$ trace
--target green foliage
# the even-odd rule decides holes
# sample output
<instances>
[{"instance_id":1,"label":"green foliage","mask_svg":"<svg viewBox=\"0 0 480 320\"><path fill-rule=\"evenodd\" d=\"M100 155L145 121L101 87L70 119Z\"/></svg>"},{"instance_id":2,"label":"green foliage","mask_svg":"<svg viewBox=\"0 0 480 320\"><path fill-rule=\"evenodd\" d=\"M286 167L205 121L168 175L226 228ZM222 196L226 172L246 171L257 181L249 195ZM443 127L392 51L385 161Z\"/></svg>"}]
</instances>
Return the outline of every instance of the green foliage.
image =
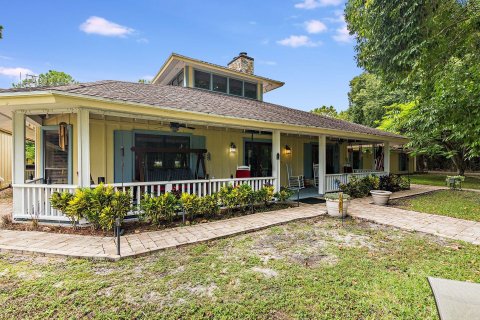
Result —
<instances>
[{"instance_id":1,"label":"green foliage","mask_svg":"<svg viewBox=\"0 0 480 320\"><path fill-rule=\"evenodd\" d=\"M324 198L327 200L339 200L340 196L340 194L338 193L328 193L324 195ZM344 200L349 200L351 197L347 194L342 194L343 201Z\"/></svg>"},{"instance_id":2,"label":"green foliage","mask_svg":"<svg viewBox=\"0 0 480 320\"><path fill-rule=\"evenodd\" d=\"M238 188L235 188L231 185L226 185L228 186L223 186L218 193L220 202L221 204L230 210L234 208L240 204L239 197L239 192Z\"/></svg>"},{"instance_id":3,"label":"green foliage","mask_svg":"<svg viewBox=\"0 0 480 320\"><path fill-rule=\"evenodd\" d=\"M215 192L215 194L207 195L204 196L199 198L199 204L200 214L204 215L205 216L215 216L219 213L220 209L219 203L218 200L218 196Z\"/></svg>"},{"instance_id":4,"label":"green foliage","mask_svg":"<svg viewBox=\"0 0 480 320\"><path fill-rule=\"evenodd\" d=\"M411 183L415 184L419 184L439 186L445 186L445 175L437 174L419 174L410 176ZM462 182L462 187L470 189L480 189L480 178L478 177L466 176L464 182Z\"/></svg>"},{"instance_id":5,"label":"green foliage","mask_svg":"<svg viewBox=\"0 0 480 320\"><path fill-rule=\"evenodd\" d=\"M141 218L147 220L151 223L156 225L160 225L163 220L169 221L169 222L173 221L176 212L179 208L179 203L177 198L171 193L167 192L163 194L158 196L154 196L149 194L144 194L143 198L140 204L141 214Z\"/></svg>"},{"instance_id":6,"label":"green foliage","mask_svg":"<svg viewBox=\"0 0 480 320\"><path fill-rule=\"evenodd\" d=\"M397 191L410 189L410 181L405 177L398 175L392 174L390 174L385 176L381 176L379 182L379 189L393 192L397 192Z\"/></svg>"},{"instance_id":7,"label":"green foliage","mask_svg":"<svg viewBox=\"0 0 480 320\"><path fill-rule=\"evenodd\" d=\"M461 184L465 181L465 176L447 176L445 180L448 187L449 187L452 189L457 189L461 188Z\"/></svg>"},{"instance_id":8,"label":"green foliage","mask_svg":"<svg viewBox=\"0 0 480 320\"><path fill-rule=\"evenodd\" d=\"M96 229L101 228L105 230L112 230L115 222L116 217L122 220L131 209L131 195L127 193L119 191L115 192L113 188L102 184L93 189L89 188L78 188L73 195L67 192L59 193L53 193L50 199L53 207L63 212L74 224L81 219L86 219Z\"/></svg>"},{"instance_id":9,"label":"green foliage","mask_svg":"<svg viewBox=\"0 0 480 320\"><path fill-rule=\"evenodd\" d=\"M289 189L285 188L281 188L281 190L280 191L275 193L274 196L279 202L284 202L288 201L291 196L293 195L293 191Z\"/></svg>"},{"instance_id":10,"label":"green foliage","mask_svg":"<svg viewBox=\"0 0 480 320\"><path fill-rule=\"evenodd\" d=\"M200 207L200 198L195 194L183 193L180 198L180 202L185 214L189 220L193 220L197 214L198 215L201 212Z\"/></svg>"},{"instance_id":11,"label":"green foliage","mask_svg":"<svg viewBox=\"0 0 480 320\"><path fill-rule=\"evenodd\" d=\"M332 106L326 107L328 106L323 105L322 107L316 108L310 111L312 113L313 113L330 117L334 118L338 116L338 114L335 108Z\"/></svg>"},{"instance_id":12,"label":"green foliage","mask_svg":"<svg viewBox=\"0 0 480 320\"><path fill-rule=\"evenodd\" d=\"M147 84L149 84L153 81L145 79L140 79L139 78L138 83Z\"/></svg>"},{"instance_id":13,"label":"green foliage","mask_svg":"<svg viewBox=\"0 0 480 320\"><path fill-rule=\"evenodd\" d=\"M379 185L380 181L378 177L373 175L370 175L363 178L359 179L355 176L351 176L349 182L346 184L341 184L340 187L341 191L347 194L353 198L360 198L365 197L369 195L370 190L374 190L379 189Z\"/></svg>"},{"instance_id":14,"label":"green foliage","mask_svg":"<svg viewBox=\"0 0 480 320\"><path fill-rule=\"evenodd\" d=\"M52 70L47 71L49 72L38 75L37 82L31 79L25 79L21 82L16 84L12 84L12 87L17 88L27 87L44 86L56 86L72 84L77 83L72 76L63 72Z\"/></svg>"},{"instance_id":15,"label":"green foliage","mask_svg":"<svg viewBox=\"0 0 480 320\"><path fill-rule=\"evenodd\" d=\"M238 197L239 205L245 207L253 203L254 199L254 192L251 186L247 184L242 184L238 186L237 185L238 193Z\"/></svg>"},{"instance_id":16,"label":"green foliage","mask_svg":"<svg viewBox=\"0 0 480 320\"><path fill-rule=\"evenodd\" d=\"M4 38L3 37L3 27L4 26L0 25L0 39Z\"/></svg>"},{"instance_id":17,"label":"green foliage","mask_svg":"<svg viewBox=\"0 0 480 320\"><path fill-rule=\"evenodd\" d=\"M35 162L35 143L31 141L26 141L25 144L25 155L27 164L34 164Z\"/></svg>"},{"instance_id":18,"label":"green foliage","mask_svg":"<svg viewBox=\"0 0 480 320\"><path fill-rule=\"evenodd\" d=\"M399 134L406 134L408 131L408 122L410 119L413 111L419 102L413 101L405 103L396 103L389 106L385 108L386 112L380 123L378 128L382 130L391 132Z\"/></svg>"},{"instance_id":19,"label":"green foliage","mask_svg":"<svg viewBox=\"0 0 480 320\"><path fill-rule=\"evenodd\" d=\"M452 160L460 175L464 173L466 160L480 156L480 143L477 137L480 132L480 2L476 0L459 1L455 0L436 1L414 0L401 1L379 0L366 1L362 0L349 0L346 7L346 20L350 31L357 36L357 64L368 72L375 75L385 83L385 88L400 88L409 92L409 99L396 101L399 105L392 107L392 113L385 115L392 120L385 120L382 127L406 134L411 140L408 146L417 154L446 157ZM410 108L401 105L409 101L415 101L415 105Z\"/></svg>"},{"instance_id":20,"label":"green foliage","mask_svg":"<svg viewBox=\"0 0 480 320\"><path fill-rule=\"evenodd\" d=\"M385 115L388 110L388 106L396 103L403 102L407 99L407 93L403 90L391 90L383 81L373 74L365 72L360 75L353 78L350 82L350 90L348 94L349 102L348 114L351 121L371 127L376 127Z\"/></svg>"},{"instance_id":21,"label":"green foliage","mask_svg":"<svg viewBox=\"0 0 480 320\"><path fill-rule=\"evenodd\" d=\"M272 186L263 186L262 188L255 192L255 202L265 204L263 205L268 205L274 196L274 187Z\"/></svg>"},{"instance_id":22,"label":"green foliage","mask_svg":"<svg viewBox=\"0 0 480 320\"><path fill-rule=\"evenodd\" d=\"M65 192L53 192L50 198L50 203L53 208L62 212L70 219L71 223L75 226L77 222L81 219L81 216L72 215L72 212L68 211L67 208L69 204L69 202L73 199L74 195L67 191L63 191Z\"/></svg>"}]
</instances>

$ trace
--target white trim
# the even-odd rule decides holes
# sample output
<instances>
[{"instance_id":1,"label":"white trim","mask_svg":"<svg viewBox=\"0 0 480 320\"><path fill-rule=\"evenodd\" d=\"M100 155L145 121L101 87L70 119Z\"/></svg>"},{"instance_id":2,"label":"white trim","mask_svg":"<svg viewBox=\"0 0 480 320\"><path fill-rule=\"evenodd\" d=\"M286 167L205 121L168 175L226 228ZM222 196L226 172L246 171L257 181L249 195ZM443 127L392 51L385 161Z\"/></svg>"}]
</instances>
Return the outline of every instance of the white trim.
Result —
<instances>
[{"instance_id":1,"label":"white trim","mask_svg":"<svg viewBox=\"0 0 480 320\"><path fill-rule=\"evenodd\" d=\"M78 159L77 169L78 173L78 185L84 187L90 186L90 141L89 118L89 111L85 109L81 108L77 111L77 137Z\"/></svg>"},{"instance_id":2,"label":"white trim","mask_svg":"<svg viewBox=\"0 0 480 320\"><path fill-rule=\"evenodd\" d=\"M319 161L318 176L323 178L318 180L318 193L322 195L324 195L326 190L325 183L326 167L326 136L321 134L318 138L318 142L319 144L318 148L319 156Z\"/></svg>"},{"instance_id":3,"label":"white trim","mask_svg":"<svg viewBox=\"0 0 480 320\"><path fill-rule=\"evenodd\" d=\"M275 191L280 191L280 177L281 171L280 167L281 143L281 135L279 130L274 130L272 133L272 150L271 154L272 158L272 177L275 178Z\"/></svg>"}]
</instances>

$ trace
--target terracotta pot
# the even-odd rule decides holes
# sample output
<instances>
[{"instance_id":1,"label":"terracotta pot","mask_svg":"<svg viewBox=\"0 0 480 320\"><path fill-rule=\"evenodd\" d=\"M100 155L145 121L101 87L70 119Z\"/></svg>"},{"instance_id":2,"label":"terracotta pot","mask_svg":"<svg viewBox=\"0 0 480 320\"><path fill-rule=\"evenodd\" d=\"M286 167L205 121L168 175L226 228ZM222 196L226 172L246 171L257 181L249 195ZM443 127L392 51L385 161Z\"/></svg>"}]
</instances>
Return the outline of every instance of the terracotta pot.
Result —
<instances>
[{"instance_id":1,"label":"terracotta pot","mask_svg":"<svg viewBox=\"0 0 480 320\"><path fill-rule=\"evenodd\" d=\"M371 190L370 192L372 196L374 204L378 205L383 206L387 205L388 202L392 193L393 192L382 190Z\"/></svg>"},{"instance_id":2,"label":"terracotta pot","mask_svg":"<svg viewBox=\"0 0 480 320\"><path fill-rule=\"evenodd\" d=\"M339 211L339 200L332 200L326 199L327 214L333 217L340 217L342 216ZM347 211L349 203L349 200L344 200L343 203L343 217L347 216Z\"/></svg>"}]
</instances>

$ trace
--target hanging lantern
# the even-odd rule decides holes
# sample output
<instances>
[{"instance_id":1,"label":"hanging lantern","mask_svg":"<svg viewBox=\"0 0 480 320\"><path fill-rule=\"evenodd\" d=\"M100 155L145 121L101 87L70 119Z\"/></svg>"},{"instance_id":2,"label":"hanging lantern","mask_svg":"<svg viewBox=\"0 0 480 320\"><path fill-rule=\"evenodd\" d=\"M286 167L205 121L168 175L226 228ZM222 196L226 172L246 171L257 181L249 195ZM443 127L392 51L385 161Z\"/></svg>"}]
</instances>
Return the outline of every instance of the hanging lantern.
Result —
<instances>
[{"instance_id":1,"label":"hanging lantern","mask_svg":"<svg viewBox=\"0 0 480 320\"><path fill-rule=\"evenodd\" d=\"M65 122L61 122L60 124L59 122L59 146L62 151L65 151L68 144L67 138L68 140L67 133L67 125Z\"/></svg>"}]
</instances>

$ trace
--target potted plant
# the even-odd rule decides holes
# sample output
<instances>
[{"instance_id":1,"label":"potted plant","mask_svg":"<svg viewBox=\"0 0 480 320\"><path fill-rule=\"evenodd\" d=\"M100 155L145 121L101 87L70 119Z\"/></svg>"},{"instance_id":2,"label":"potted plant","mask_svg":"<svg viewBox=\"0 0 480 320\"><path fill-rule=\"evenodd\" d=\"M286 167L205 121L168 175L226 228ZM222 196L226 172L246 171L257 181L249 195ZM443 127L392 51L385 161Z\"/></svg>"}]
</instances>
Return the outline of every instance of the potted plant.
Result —
<instances>
[{"instance_id":1,"label":"potted plant","mask_svg":"<svg viewBox=\"0 0 480 320\"><path fill-rule=\"evenodd\" d=\"M385 206L388 202L392 193L392 192L384 190L371 190L370 192L372 196L374 204L382 206Z\"/></svg>"},{"instance_id":2,"label":"potted plant","mask_svg":"<svg viewBox=\"0 0 480 320\"><path fill-rule=\"evenodd\" d=\"M329 215L335 217L341 217L342 215L339 211L339 205L340 193L327 193L324 197L326 201L327 213ZM343 203L343 216L347 215L348 206L350 201L350 196L347 194L342 193Z\"/></svg>"}]
</instances>

